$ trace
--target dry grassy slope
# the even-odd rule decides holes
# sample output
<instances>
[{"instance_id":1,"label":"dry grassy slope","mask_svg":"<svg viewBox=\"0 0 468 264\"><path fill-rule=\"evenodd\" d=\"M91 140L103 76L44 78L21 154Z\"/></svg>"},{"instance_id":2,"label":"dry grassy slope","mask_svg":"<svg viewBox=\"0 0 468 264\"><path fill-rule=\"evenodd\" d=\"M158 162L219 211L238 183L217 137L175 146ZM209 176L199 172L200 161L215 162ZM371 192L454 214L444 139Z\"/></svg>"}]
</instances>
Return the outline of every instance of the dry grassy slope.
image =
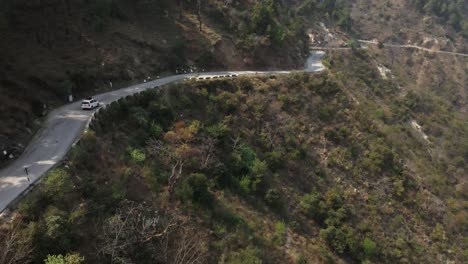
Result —
<instances>
[{"instance_id":1,"label":"dry grassy slope","mask_svg":"<svg viewBox=\"0 0 468 264\"><path fill-rule=\"evenodd\" d=\"M436 222L441 221L447 233L453 232L451 239L459 239L457 243L463 244L463 233L465 229L462 219L466 219L466 187L466 166L456 164L453 152L463 143L452 145L446 143L450 141L463 142L466 135L466 114L460 111L461 107L453 107L448 98L456 98L461 101L465 100L454 92L458 87L449 88L446 84L451 81L450 77L446 77L444 84L436 90L431 90L434 86L434 79L439 81L444 72L434 72L431 79L433 83L427 82L427 86L423 86L418 89L410 85L411 79L401 82L398 78L403 78L401 74L405 69L395 70L396 80L409 86L396 89L391 93L380 98L367 91L362 83L353 81L353 77L362 76L359 72L369 72L372 68L360 71L364 65L359 63L356 54L332 54L330 61L331 65L340 66L333 70L351 69L358 74L341 75L348 87L348 90L357 101L366 108L373 121L374 125L383 133L392 147L399 150L404 161L407 174L418 186L415 193L408 195L407 208L399 208L400 214L405 215L407 221L404 225L411 223L414 232L419 234L413 238L421 243L434 243L433 238L427 235L434 230L430 227ZM412 109L407 117L395 123L401 113L405 108L402 104L393 105L399 101L410 100L412 92L422 99L416 104L420 105ZM369 182L363 186L371 187L367 190L369 202L373 195L380 195L378 189L385 190L386 180L383 176L378 182ZM398 206L392 200L388 204L382 196L378 202L385 214L391 215ZM385 234L392 236L393 231L389 230L394 223L388 218L382 217L380 226ZM427 142L409 123L412 118L422 125L422 130L429 135ZM426 215L410 219L416 207L424 211ZM371 61L377 59L385 61L384 57L376 54L371 50L373 57ZM443 262L444 257L441 253L433 263L439 263ZM435 58L436 62L447 63L447 59ZM403 74L405 78L412 78L412 71ZM416 54L404 53L410 58ZM367 214L361 210L360 216ZM466 161L466 155L460 159ZM379 75L377 70L374 75ZM369 66L374 67L371 62Z\"/></svg>"},{"instance_id":2,"label":"dry grassy slope","mask_svg":"<svg viewBox=\"0 0 468 264\"><path fill-rule=\"evenodd\" d=\"M123 197L139 202L144 201L163 211L176 211L191 219L190 224L197 229L209 229L211 247L209 263L219 263L223 256L252 244L261 249L261 257L265 263L294 263L301 255L313 263L359 263L364 260L373 263L441 263L445 260L461 264L465 259L463 241L467 226L464 190L466 183L443 170L451 163L438 161L427 150L431 147L398 118L398 91L393 82L382 80L372 64L373 58L365 54L349 52L331 54L326 61L332 65L329 72L318 75L297 75L281 77L225 80L179 84L160 93L149 93L135 97L100 114L91 126L96 132L97 138L88 135L74 151L67 165L77 188L62 200L46 204L41 198L41 189L19 208L25 219L42 219L45 206L56 206L67 212L80 202L89 213L73 228L80 231L82 226L99 225L91 217L93 208L104 208L93 213L101 214L117 205L117 200ZM184 147L202 149L206 146L203 139L214 124L224 124L228 127L215 148L211 165L206 170L200 167L200 154L189 157L184 166L184 178L194 172L202 172L210 179L209 188L217 201L203 209L191 203L169 199L167 181L173 162L162 154L150 154L149 124L156 124L149 119L142 123L137 117L155 118L161 126L174 131L196 120L202 121L201 131ZM235 160L236 137L256 152L257 157L269 163L267 171L262 177L258 192L241 191L228 177L244 178ZM89 258L95 255L100 229L96 226L92 232L80 232L83 238L73 233L69 236L78 243L67 251L77 251ZM316 191L323 197L323 204L311 211L304 209L305 194ZM367 257L363 256L365 237L376 241L377 251ZM279 192L280 206L269 203L264 192L272 187ZM329 240L322 235L331 226L336 226L342 232ZM411 113L416 119L428 115L437 123L442 113ZM233 228L223 220L241 219L242 227ZM278 223L285 221L286 233L278 236ZM142 161L132 154L135 149L147 154ZM225 218L219 218L219 205L226 209ZM320 208L325 208L328 220L321 219ZM171 131L162 140L170 147ZM338 209L343 198L345 211ZM97 195L90 198L89 192ZM388 112L380 113L384 107Z\"/></svg>"},{"instance_id":3,"label":"dry grassy slope","mask_svg":"<svg viewBox=\"0 0 468 264\"><path fill-rule=\"evenodd\" d=\"M196 16L189 5L181 8L175 2L167 1L164 7L161 1L152 2L144 1L137 2L125 0L117 1L120 11L101 19L88 8L93 2L77 0L61 1L57 0L35 1L18 0L9 5L4 0L0 5L4 11L0 19L0 112L0 149L10 148L20 142L24 144L39 125L38 119L43 115L44 105L49 109L66 101L65 80L71 80L74 84L74 94L79 97L93 93L107 86L109 79L116 83L151 76L155 76L167 71L174 72L180 65L196 65L208 69L245 69L274 67L279 68L292 68L302 66L302 58L297 52L295 43L287 43L288 49L279 53L264 47L254 60L245 59L246 55L238 49L231 33L220 27L204 13L203 18L203 32L199 33ZM203 62L197 60L209 53L215 55ZM206 2L206 10L213 8L214 1ZM253 4L254 2L242 3L242 8Z\"/></svg>"},{"instance_id":4,"label":"dry grassy slope","mask_svg":"<svg viewBox=\"0 0 468 264\"><path fill-rule=\"evenodd\" d=\"M412 7L408 0L388 1L377 1L357 0L353 1L352 12L357 37L364 39L377 39L386 43L413 44L437 50L464 52L468 51L468 42L448 26L439 23L437 18L423 15ZM400 84L403 94L410 90L433 92L442 96L464 114L467 110L468 74L468 62L467 58L441 54L429 54L425 52L405 49L392 48L380 49L372 49L371 53L375 56L377 62L389 68Z\"/></svg>"},{"instance_id":5,"label":"dry grassy slope","mask_svg":"<svg viewBox=\"0 0 468 264\"><path fill-rule=\"evenodd\" d=\"M449 26L441 23L436 17L426 16L416 9L410 4L411 0L384 1L352 0L351 14L354 22L354 26L353 30L358 33L360 37L369 39L376 38L383 41L394 42L404 44L408 43L422 45L431 48L438 48L450 51L464 51L468 48L466 40Z\"/></svg>"}]
</instances>

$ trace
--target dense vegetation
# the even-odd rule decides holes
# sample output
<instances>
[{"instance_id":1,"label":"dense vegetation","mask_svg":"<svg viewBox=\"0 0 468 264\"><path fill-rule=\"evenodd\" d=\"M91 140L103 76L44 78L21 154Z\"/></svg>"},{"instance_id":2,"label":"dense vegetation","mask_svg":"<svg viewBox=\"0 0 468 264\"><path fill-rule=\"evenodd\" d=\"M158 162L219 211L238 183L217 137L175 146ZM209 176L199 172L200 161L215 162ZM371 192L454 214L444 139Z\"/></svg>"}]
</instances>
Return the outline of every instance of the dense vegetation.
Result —
<instances>
[{"instance_id":1,"label":"dense vegetation","mask_svg":"<svg viewBox=\"0 0 468 264\"><path fill-rule=\"evenodd\" d=\"M70 92L76 98L82 98L94 93L146 78L188 71L202 71L226 69L254 69L277 68L292 69L302 67L304 59L308 55L307 16L295 13L295 3L280 1L237 1L153 0L149 1L105 0L85 1L81 0L49 1L0 0L0 30L2 34L0 45L0 130L0 150L8 153L0 156L1 167L11 154L15 157L19 156L33 133L38 127L47 110L67 102Z\"/></svg>"},{"instance_id":2,"label":"dense vegetation","mask_svg":"<svg viewBox=\"0 0 468 264\"><path fill-rule=\"evenodd\" d=\"M343 29L348 30L352 30L352 20L350 16L349 11L350 4L345 1L327 0L322 1L316 0L306 0L301 2L296 11L300 14L303 14L319 16L324 16L324 19L330 23L338 26Z\"/></svg>"},{"instance_id":3,"label":"dense vegetation","mask_svg":"<svg viewBox=\"0 0 468 264\"><path fill-rule=\"evenodd\" d=\"M324 62L328 69L325 73L278 75L205 81L189 81L124 98L99 111L90 127L62 165L50 172L38 187L20 203L14 222L0 226L0 263L45 263L49 264L110 263L219 263L230 264L253 263L468 263L467 239L468 233L468 182L468 118L460 111L464 104L454 80L436 78L445 74L442 70L433 76L435 85L423 90L402 88L401 76L383 78L376 65L383 57L368 55L373 51L357 49L356 42L352 50L329 53ZM316 16L345 30L353 31L346 1L290 1L229 1L164 0L140 1L129 9L125 0L75 1L58 1L62 7L77 7L85 18L82 26L92 34L104 35L115 30L115 24L133 23L135 12L146 19L157 17L164 27L176 20L191 33L201 35L203 45L212 45L210 37L228 36L243 56L252 57L255 63L285 49L301 51L307 48L306 26L308 18ZM200 52L191 41L168 37L167 47L161 47L147 39L124 38L135 47L144 65L159 70L147 54L164 53L162 61L168 60L170 70L186 69L188 60L198 67L217 67L225 62L211 50ZM136 62L128 54L121 63L126 67L102 66L101 61L93 62L98 71L87 68L71 71L54 81L57 92L82 87L93 87L95 80L110 80L112 70L132 68ZM464 1L421 1L413 1L415 6L428 14L434 14L467 36ZM52 27L49 32L39 32L33 40L44 46L55 44ZM0 28L15 19L13 5L3 5ZM410 67L422 61L408 52L397 67ZM35 106L41 115L44 107L39 100ZM28 79L49 88L36 78ZM176 28L169 26L167 30L179 34ZM392 67L394 51L389 49Z\"/></svg>"},{"instance_id":4,"label":"dense vegetation","mask_svg":"<svg viewBox=\"0 0 468 264\"><path fill-rule=\"evenodd\" d=\"M464 37L468 38L468 5L465 0L412 0L411 2L420 10L426 13L438 16L443 22L448 24L452 26L456 31L461 32Z\"/></svg>"},{"instance_id":5,"label":"dense vegetation","mask_svg":"<svg viewBox=\"0 0 468 264\"><path fill-rule=\"evenodd\" d=\"M331 71L321 74L298 74L182 83L119 100L98 114L79 144L74 148L64 166L51 172L37 191L29 196L19 207L22 219L11 233L22 239L12 252L28 252L35 263L47 259L51 264L66 258L103 263L186 263L182 256L189 257L195 263L329 263L336 262L359 263L437 263L448 260L464 263L467 259L465 239L468 228L466 205L467 146L459 142L468 142L468 122L448 106L444 98L435 94L401 93L393 81L381 79L368 54L363 51L354 51L347 54L332 54L325 60ZM428 142L409 124L413 120L420 122L429 137Z\"/></svg>"}]
</instances>

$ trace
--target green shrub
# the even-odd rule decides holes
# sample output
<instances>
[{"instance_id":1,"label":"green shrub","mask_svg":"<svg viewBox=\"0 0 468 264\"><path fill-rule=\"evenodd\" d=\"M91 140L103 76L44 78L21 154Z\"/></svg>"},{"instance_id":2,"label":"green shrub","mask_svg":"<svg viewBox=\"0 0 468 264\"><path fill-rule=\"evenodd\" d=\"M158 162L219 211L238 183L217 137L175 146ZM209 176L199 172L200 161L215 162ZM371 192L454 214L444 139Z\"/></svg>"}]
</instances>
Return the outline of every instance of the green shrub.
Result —
<instances>
[{"instance_id":1,"label":"green shrub","mask_svg":"<svg viewBox=\"0 0 468 264\"><path fill-rule=\"evenodd\" d=\"M298 258L297 258L295 263L298 264L307 264L309 263L307 258L302 254L300 254Z\"/></svg>"},{"instance_id":2,"label":"green shrub","mask_svg":"<svg viewBox=\"0 0 468 264\"><path fill-rule=\"evenodd\" d=\"M390 170L398 173L402 173L402 164L398 161L398 157L390 147L385 143L383 139L379 138L379 139L370 142L368 149L365 154L367 155L359 161L359 166L361 166L364 171L374 175L380 173L385 170Z\"/></svg>"},{"instance_id":3,"label":"green shrub","mask_svg":"<svg viewBox=\"0 0 468 264\"><path fill-rule=\"evenodd\" d=\"M21 215L24 219L31 219L31 220L35 217L36 213L41 212L38 209L42 208L43 204L43 203L48 202L43 199L44 197L43 193L39 192L31 192L25 197L21 200L18 206L18 210Z\"/></svg>"},{"instance_id":4,"label":"green shrub","mask_svg":"<svg viewBox=\"0 0 468 264\"><path fill-rule=\"evenodd\" d=\"M127 190L124 184L118 183L113 185L112 186L112 191L111 196L114 201L123 201L127 195Z\"/></svg>"},{"instance_id":5,"label":"green shrub","mask_svg":"<svg viewBox=\"0 0 468 264\"><path fill-rule=\"evenodd\" d=\"M281 194L279 190L275 189L269 189L266 194L265 197L265 202L272 207L276 209L281 209L282 207L282 203Z\"/></svg>"},{"instance_id":6,"label":"green shrub","mask_svg":"<svg viewBox=\"0 0 468 264\"><path fill-rule=\"evenodd\" d=\"M359 42L354 39L353 39L349 41L348 41L347 45L349 45L347 46L353 50L353 51L358 49L356 48L359 48L360 44L359 46Z\"/></svg>"},{"instance_id":7,"label":"green shrub","mask_svg":"<svg viewBox=\"0 0 468 264\"><path fill-rule=\"evenodd\" d=\"M150 137L154 138L159 139L163 133L164 132L160 125L153 121L152 121L149 128L149 133Z\"/></svg>"},{"instance_id":8,"label":"green shrub","mask_svg":"<svg viewBox=\"0 0 468 264\"><path fill-rule=\"evenodd\" d=\"M288 95L284 94L279 94L278 96L278 100L280 101L282 105L282 109L286 111L290 110L291 105L291 101Z\"/></svg>"},{"instance_id":9,"label":"green shrub","mask_svg":"<svg viewBox=\"0 0 468 264\"><path fill-rule=\"evenodd\" d=\"M335 144L339 144L343 143L348 142L348 138L350 135L350 131L345 127L341 127L338 129L329 129L325 130L325 137L329 140L335 143Z\"/></svg>"},{"instance_id":10,"label":"green shrub","mask_svg":"<svg viewBox=\"0 0 468 264\"><path fill-rule=\"evenodd\" d=\"M371 258L374 257L377 251L377 247L376 243L372 240L368 238L365 238L363 242L362 241L362 246L364 253L367 258Z\"/></svg>"},{"instance_id":11,"label":"green shrub","mask_svg":"<svg viewBox=\"0 0 468 264\"><path fill-rule=\"evenodd\" d=\"M351 228L346 226L340 227L331 226L327 228L320 231L320 237L325 240L330 247L334 251L339 254L349 253L352 256L357 257L359 247L354 232Z\"/></svg>"},{"instance_id":12,"label":"green shrub","mask_svg":"<svg viewBox=\"0 0 468 264\"><path fill-rule=\"evenodd\" d=\"M322 243L319 247L319 254L321 258L324 262L324 263L329 264L335 264L336 262L334 258L334 254L324 245Z\"/></svg>"},{"instance_id":13,"label":"green shrub","mask_svg":"<svg viewBox=\"0 0 468 264\"><path fill-rule=\"evenodd\" d=\"M146 154L142 151L138 149L129 149L129 153L132 160L137 163L140 164L144 163L146 159Z\"/></svg>"},{"instance_id":14,"label":"green shrub","mask_svg":"<svg viewBox=\"0 0 468 264\"><path fill-rule=\"evenodd\" d=\"M239 149L232 153L232 156L235 167L235 169L237 169L241 175L250 173L253 164L257 157L255 150L245 144L242 144Z\"/></svg>"},{"instance_id":15,"label":"green shrub","mask_svg":"<svg viewBox=\"0 0 468 264\"><path fill-rule=\"evenodd\" d=\"M283 153L280 151L274 150L274 151L266 153L265 157L270 169L273 171L274 171L282 167L283 163Z\"/></svg>"},{"instance_id":16,"label":"green shrub","mask_svg":"<svg viewBox=\"0 0 468 264\"><path fill-rule=\"evenodd\" d=\"M242 218L242 217L233 212L229 209L221 205L219 206L215 206L213 209L213 218L217 219L220 223L229 227L237 227L245 224L245 222Z\"/></svg>"},{"instance_id":17,"label":"green shrub","mask_svg":"<svg viewBox=\"0 0 468 264\"><path fill-rule=\"evenodd\" d=\"M332 107L328 106L321 106L319 109L319 119L324 122L330 121L333 117L333 111Z\"/></svg>"},{"instance_id":18,"label":"green shrub","mask_svg":"<svg viewBox=\"0 0 468 264\"><path fill-rule=\"evenodd\" d=\"M226 91L224 91L213 97L214 100L224 113L229 114L235 112L239 104L239 99L237 94Z\"/></svg>"},{"instance_id":19,"label":"green shrub","mask_svg":"<svg viewBox=\"0 0 468 264\"><path fill-rule=\"evenodd\" d=\"M328 209L327 215L327 219L325 220L325 224L328 226L339 226L348 216L348 210L345 209L347 208L342 207L336 210L330 209Z\"/></svg>"},{"instance_id":20,"label":"green shrub","mask_svg":"<svg viewBox=\"0 0 468 264\"><path fill-rule=\"evenodd\" d=\"M94 131L89 130L84 132L79 142L73 149L71 155L71 159L74 164L79 165L85 165L89 167L90 165L95 163L95 156L93 155L96 151L97 147L97 139L96 135Z\"/></svg>"},{"instance_id":21,"label":"green shrub","mask_svg":"<svg viewBox=\"0 0 468 264\"><path fill-rule=\"evenodd\" d=\"M47 258L43 260L45 264L80 264L84 262L84 257L80 256L81 255L77 253L75 254L68 254L64 256L62 255L47 255Z\"/></svg>"},{"instance_id":22,"label":"green shrub","mask_svg":"<svg viewBox=\"0 0 468 264\"><path fill-rule=\"evenodd\" d=\"M241 190L245 193L248 194L250 194L252 190L251 189L251 180L249 176L243 176L239 182Z\"/></svg>"},{"instance_id":23,"label":"green shrub","mask_svg":"<svg viewBox=\"0 0 468 264\"><path fill-rule=\"evenodd\" d=\"M130 108L131 116L132 114L132 119L130 120L134 120L138 126L142 127L146 127L149 121L149 114L146 110L141 107L137 107L135 106Z\"/></svg>"},{"instance_id":24,"label":"green shrub","mask_svg":"<svg viewBox=\"0 0 468 264\"><path fill-rule=\"evenodd\" d=\"M243 164L241 172L244 171L248 172L248 174L243 176L239 182L241 190L245 193L250 194L259 192L264 194L265 190L265 184L264 177L266 176L268 169L267 163L256 158L255 152L251 152L250 149L246 149L246 151L242 154L241 152L241 157L244 156L244 158L240 158L241 160L239 161L239 156L237 156L237 164ZM251 161L252 157L255 159ZM250 167L244 167L248 165Z\"/></svg>"},{"instance_id":25,"label":"green shrub","mask_svg":"<svg viewBox=\"0 0 468 264\"><path fill-rule=\"evenodd\" d=\"M338 188L334 188L326 192L324 199L325 205L327 209L332 209L337 210L339 209L345 205L345 200L343 192L339 189Z\"/></svg>"},{"instance_id":26,"label":"green shrub","mask_svg":"<svg viewBox=\"0 0 468 264\"><path fill-rule=\"evenodd\" d=\"M203 174L195 173L197 174L192 174L189 178L189 183L192 187L193 191L193 198L192 198L194 202L204 205L208 205L212 203L213 197L212 193L208 190L208 180L204 174Z\"/></svg>"},{"instance_id":27,"label":"green shrub","mask_svg":"<svg viewBox=\"0 0 468 264\"><path fill-rule=\"evenodd\" d=\"M96 148L97 138L95 132L90 130L88 130L84 132L80 140L79 144L88 151L92 151Z\"/></svg>"},{"instance_id":28,"label":"green shrub","mask_svg":"<svg viewBox=\"0 0 468 264\"><path fill-rule=\"evenodd\" d=\"M252 189L253 191L257 191L257 186L262 183L268 171L268 166L266 162L258 159L255 159L253 163L251 168L252 182Z\"/></svg>"},{"instance_id":29,"label":"green shrub","mask_svg":"<svg viewBox=\"0 0 468 264\"><path fill-rule=\"evenodd\" d=\"M437 223L431 234L431 238L436 242L445 242L447 239L443 225L442 225L439 223Z\"/></svg>"},{"instance_id":30,"label":"green shrub","mask_svg":"<svg viewBox=\"0 0 468 264\"><path fill-rule=\"evenodd\" d=\"M352 20L350 15L349 12L345 11L342 10L339 14L337 25L342 29L345 30L350 30L352 27ZM352 46L351 47L352 49Z\"/></svg>"},{"instance_id":31,"label":"green shrub","mask_svg":"<svg viewBox=\"0 0 468 264\"><path fill-rule=\"evenodd\" d=\"M262 264L262 261L259 256L260 254L259 250L253 247L248 247L246 248L241 250L237 252L232 253L228 260L224 263L228 264Z\"/></svg>"},{"instance_id":32,"label":"green shrub","mask_svg":"<svg viewBox=\"0 0 468 264\"><path fill-rule=\"evenodd\" d=\"M256 152L252 148L247 145L242 145L240 149L240 155L243 163L244 163L243 165L250 168L253 164L256 158Z\"/></svg>"},{"instance_id":33,"label":"green shrub","mask_svg":"<svg viewBox=\"0 0 468 264\"><path fill-rule=\"evenodd\" d=\"M324 216L325 212L324 211L322 199L320 194L316 192L312 192L312 193L304 195L300 202L300 207L302 212L308 216L312 217L315 221L321 222L324 220Z\"/></svg>"},{"instance_id":34,"label":"green shrub","mask_svg":"<svg viewBox=\"0 0 468 264\"><path fill-rule=\"evenodd\" d=\"M150 102L148 107L149 117L153 120L157 120L157 121L161 126L162 127L166 127L170 126L170 125L174 119L174 114L170 107L157 101L152 101L154 102Z\"/></svg>"},{"instance_id":35,"label":"green shrub","mask_svg":"<svg viewBox=\"0 0 468 264\"><path fill-rule=\"evenodd\" d=\"M67 213L53 206L49 206L44 214L43 218L45 225L45 236L49 239L51 243L49 245L53 248L62 250L70 248L71 236L70 229L71 227L68 222L68 218Z\"/></svg>"},{"instance_id":36,"label":"green shrub","mask_svg":"<svg viewBox=\"0 0 468 264\"><path fill-rule=\"evenodd\" d=\"M208 186L208 180L204 174L198 173L193 173L186 179L183 182L176 190L177 195L183 200L190 200L198 204L206 206L211 204L213 200L213 194L209 191Z\"/></svg>"},{"instance_id":37,"label":"green shrub","mask_svg":"<svg viewBox=\"0 0 468 264\"><path fill-rule=\"evenodd\" d=\"M192 187L186 179L176 188L176 193L179 198L180 199L185 202L188 201L192 201L194 191Z\"/></svg>"},{"instance_id":38,"label":"green shrub","mask_svg":"<svg viewBox=\"0 0 468 264\"><path fill-rule=\"evenodd\" d=\"M286 226L284 222L276 222L275 225L275 231L272 238L273 243L278 246L282 246L286 242L287 236L287 230Z\"/></svg>"},{"instance_id":39,"label":"green shrub","mask_svg":"<svg viewBox=\"0 0 468 264\"><path fill-rule=\"evenodd\" d=\"M60 201L64 199L65 195L67 195L74 189L74 185L67 171L63 169L54 169L47 174L42 185L43 190L45 195L50 199L56 201Z\"/></svg>"},{"instance_id":40,"label":"green shrub","mask_svg":"<svg viewBox=\"0 0 468 264\"><path fill-rule=\"evenodd\" d=\"M268 25L266 33L273 44L279 45L285 38L286 34L284 29L282 26L275 23L276 24L270 25L272 24Z\"/></svg>"},{"instance_id":41,"label":"green shrub","mask_svg":"<svg viewBox=\"0 0 468 264\"><path fill-rule=\"evenodd\" d=\"M207 134L211 136L218 139L222 138L229 132L229 128L226 124L222 123L218 123L216 124L211 126L207 128Z\"/></svg>"},{"instance_id":42,"label":"green shrub","mask_svg":"<svg viewBox=\"0 0 468 264\"><path fill-rule=\"evenodd\" d=\"M252 11L252 15L251 19L252 25L252 32L263 35L267 33L268 27L275 23L274 19L275 7L275 2L272 0L268 0L266 1L262 1L257 3L254 7Z\"/></svg>"}]
</instances>

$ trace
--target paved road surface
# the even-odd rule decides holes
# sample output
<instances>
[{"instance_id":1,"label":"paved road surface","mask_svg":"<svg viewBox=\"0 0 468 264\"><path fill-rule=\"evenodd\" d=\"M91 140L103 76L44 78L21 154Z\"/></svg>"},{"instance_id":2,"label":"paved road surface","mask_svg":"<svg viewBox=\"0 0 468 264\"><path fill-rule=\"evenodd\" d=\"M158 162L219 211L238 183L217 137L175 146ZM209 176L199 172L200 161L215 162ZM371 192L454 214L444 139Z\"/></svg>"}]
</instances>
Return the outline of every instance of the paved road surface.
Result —
<instances>
[{"instance_id":1,"label":"paved road surface","mask_svg":"<svg viewBox=\"0 0 468 264\"><path fill-rule=\"evenodd\" d=\"M35 136L21 156L7 167L0 171L0 213L4 211L13 202L23 195L33 183L37 182L45 173L61 161L81 135L92 116L95 111L82 111L80 108L80 102L75 102L61 107L49 113L43 127ZM249 75L275 73L278 74L286 74L290 71L274 71L266 72L241 71L237 72L214 72L197 74L197 73L172 76L93 96L104 105L108 104L121 98L130 95L158 86L193 77L210 77L222 75ZM324 52L315 53L307 60L306 71L311 72L320 71L324 69L320 61ZM29 174L29 181L26 175L25 168L28 168Z\"/></svg>"},{"instance_id":2,"label":"paved road surface","mask_svg":"<svg viewBox=\"0 0 468 264\"><path fill-rule=\"evenodd\" d=\"M321 61L322 56L326 53L323 51L315 51L317 52L312 52L312 54L307 60L305 66L305 72L316 72L324 70L325 68Z\"/></svg>"}]
</instances>

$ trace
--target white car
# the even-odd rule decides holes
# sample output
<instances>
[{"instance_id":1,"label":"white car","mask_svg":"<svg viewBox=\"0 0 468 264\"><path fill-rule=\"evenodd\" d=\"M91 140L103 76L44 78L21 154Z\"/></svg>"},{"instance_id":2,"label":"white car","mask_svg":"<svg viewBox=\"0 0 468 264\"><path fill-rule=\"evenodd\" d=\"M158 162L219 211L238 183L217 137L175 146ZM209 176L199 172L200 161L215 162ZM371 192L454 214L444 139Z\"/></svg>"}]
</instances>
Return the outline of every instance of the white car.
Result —
<instances>
[{"instance_id":1,"label":"white car","mask_svg":"<svg viewBox=\"0 0 468 264\"><path fill-rule=\"evenodd\" d=\"M99 102L96 100L92 98L86 98L86 99L82 101L81 108L84 110L90 110L99 107Z\"/></svg>"}]
</instances>

